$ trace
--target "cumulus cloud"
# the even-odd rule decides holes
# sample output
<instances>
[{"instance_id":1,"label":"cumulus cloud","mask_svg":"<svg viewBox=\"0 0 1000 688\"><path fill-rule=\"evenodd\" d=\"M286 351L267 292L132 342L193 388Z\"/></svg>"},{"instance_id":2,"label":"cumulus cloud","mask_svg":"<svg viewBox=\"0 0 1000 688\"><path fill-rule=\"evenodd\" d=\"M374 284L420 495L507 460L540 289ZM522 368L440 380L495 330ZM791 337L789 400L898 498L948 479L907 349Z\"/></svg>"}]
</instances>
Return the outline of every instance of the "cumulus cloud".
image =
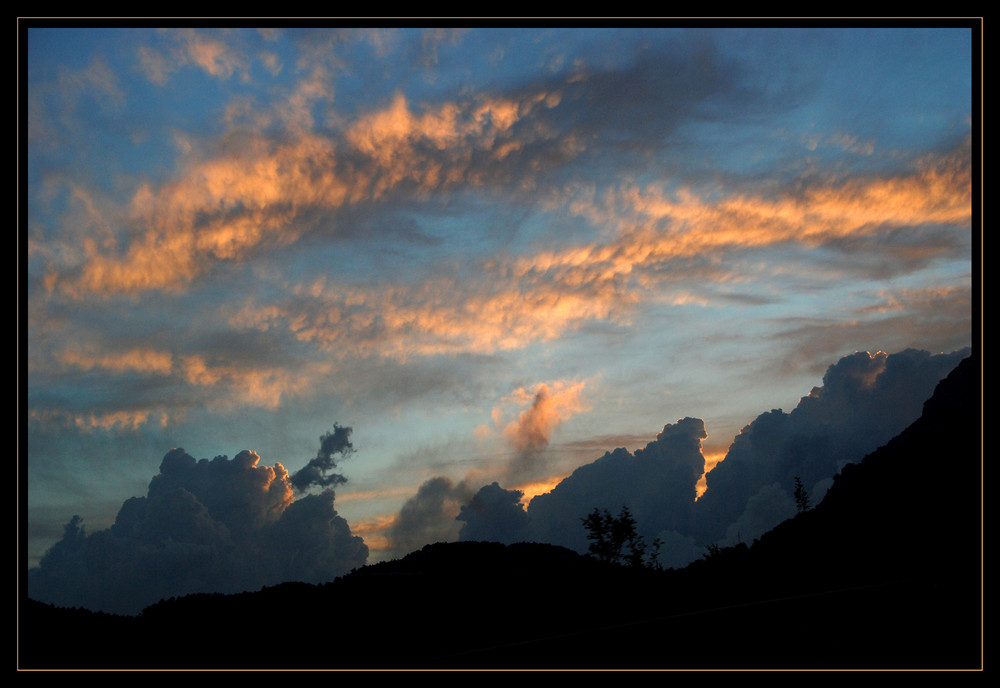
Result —
<instances>
[{"instance_id":1,"label":"cumulus cloud","mask_svg":"<svg viewBox=\"0 0 1000 688\"><path fill-rule=\"evenodd\" d=\"M551 492L532 498L527 510L521 503L525 493L517 489L504 489L497 481L473 491L466 481L456 484L442 476L426 481L398 513L391 532L393 550L401 554L439 540L483 540L509 543L521 541L548 542L586 551L586 539L579 520L595 506L617 510L626 502L637 516L644 516L644 534L652 538L660 529L687 527L697 482L705 466L699 443L706 435L701 420L687 418L665 427L657 439L633 455L623 448L579 469L562 481ZM505 435L514 450L539 449L546 445L555 406L548 387L540 386L533 397L532 406L505 427ZM664 503L673 500L674 509L662 509ZM577 400L576 392L565 398Z\"/></svg>"},{"instance_id":2,"label":"cumulus cloud","mask_svg":"<svg viewBox=\"0 0 1000 688\"><path fill-rule=\"evenodd\" d=\"M28 573L28 588L30 597L62 606L79 606L116 613L133 614L162 598L198 592L235 593L289 580L323 583L366 563L369 549L334 508L334 492L330 489L295 500L291 476L282 464L260 465L260 456L246 449L230 459L226 456L197 460L180 448L167 452L145 495L124 501L111 528L87 534L78 515L66 525L63 536ZM347 433L340 429L325 436L318 459L342 449ZM330 477L320 475L320 485Z\"/></svg>"},{"instance_id":3,"label":"cumulus cloud","mask_svg":"<svg viewBox=\"0 0 1000 688\"><path fill-rule=\"evenodd\" d=\"M617 513L623 505L628 505L639 526L639 533L649 541L662 530L689 531L696 494L697 483L704 470L704 457L701 450L701 441L707 437L703 421L695 418L686 418L665 426L655 440L632 453L623 447L610 452L594 462L581 466L556 486L551 492L533 497L527 508L532 533L536 539L569 547L583 552L587 551L587 541L579 520L596 507Z\"/></svg>"},{"instance_id":4,"label":"cumulus cloud","mask_svg":"<svg viewBox=\"0 0 1000 688\"><path fill-rule=\"evenodd\" d=\"M479 489L469 502L461 507L457 520L464 522L458 535L460 540L482 541L486 540L510 544L523 541L527 538L528 517L521 503L523 492L519 490L505 490L496 481Z\"/></svg>"},{"instance_id":5,"label":"cumulus cloud","mask_svg":"<svg viewBox=\"0 0 1000 688\"><path fill-rule=\"evenodd\" d=\"M937 383L970 352L966 349L947 354L932 355L925 351L907 350L895 354L858 352L842 358L827 370L821 387L816 387L789 413L776 409L761 414L737 435L723 460L707 476L707 489L697 504L697 534L703 541L714 542L726 537L728 528L748 509L748 500L767 486L777 482L786 493L792 494L794 477L800 477L804 484L818 491L822 480L831 478L846 464L858 461L899 433L921 415L923 402L930 397Z\"/></svg>"},{"instance_id":6,"label":"cumulus cloud","mask_svg":"<svg viewBox=\"0 0 1000 688\"><path fill-rule=\"evenodd\" d=\"M456 520L462 505L472 497L473 491L463 482L456 483L444 476L437 476L424 481L413 496L406 501L394 519L388 530L389 551L396 555L404 555L429 543L455 541L458 537L460 526Z\"/></svg>"}]
</instances>

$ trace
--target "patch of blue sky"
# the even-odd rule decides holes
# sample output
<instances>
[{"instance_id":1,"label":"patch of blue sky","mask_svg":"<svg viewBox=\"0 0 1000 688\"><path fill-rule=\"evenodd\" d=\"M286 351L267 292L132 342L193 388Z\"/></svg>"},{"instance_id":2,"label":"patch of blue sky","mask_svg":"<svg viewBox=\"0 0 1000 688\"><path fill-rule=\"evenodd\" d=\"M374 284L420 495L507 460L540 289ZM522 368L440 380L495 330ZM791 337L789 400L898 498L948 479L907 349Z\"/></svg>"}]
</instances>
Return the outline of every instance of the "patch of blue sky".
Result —
<instances>
[{"instance_id":1,"label":"patch of blue sky","mask_svg":"<svg viewBox=\"0 0 1000 688\"><path fill-rule=\"evenodd\" d=\"M899 30L870 33L847 33L837 54L830 56L835 60L824 76L824 110L817 110L825 127L876 139L883 145L892 147L928 145L935 131L947 132L970 114L972 93L970 31L919 31Z\"/></svg>"}]
</instances>

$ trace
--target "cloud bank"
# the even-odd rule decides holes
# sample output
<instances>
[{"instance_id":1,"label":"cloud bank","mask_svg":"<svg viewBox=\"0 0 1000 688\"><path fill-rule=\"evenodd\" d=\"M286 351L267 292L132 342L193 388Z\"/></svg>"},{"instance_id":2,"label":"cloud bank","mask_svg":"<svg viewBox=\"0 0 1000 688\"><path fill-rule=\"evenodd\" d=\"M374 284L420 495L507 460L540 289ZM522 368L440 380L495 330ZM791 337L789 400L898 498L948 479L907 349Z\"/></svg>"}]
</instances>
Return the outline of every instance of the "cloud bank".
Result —
<instances>
[{"instance_id":1,"label":"cloud bank","mask_svg":"<svg viewBox=\"0 0 1000 688\"><path fill-rule=\"evenodd\" d=\"M748 509L748 499L770 485L778 484L789 499L792 494L794 477L800 477L807 489L819 498L824 483L848 463L854 463L898 434L921 414L924 401L930 397L937 383L969 354L968 350L936 355L910 349L895 354L859 352L845 357L829 368L823 378L823 385L810 391L789 414L777 409L761 414L741 431L731 445L725 459L708 474L706 492L697 503L698 521L697 536L703 541L713 542L725 538L727 529Z\"/></svg>"},{"instance_id":2,"label":"cloud bank","mask_svg":"<svg viewBox=\"0 0 1000 688\"><path fill-rule=\"evenodd\" d=\"M319 456L293 477L280 463L265 467L256 453L245 449L231 459L226 456L197 460L180 448L167 452L144 497L132 497L123 503L111 528L87 534L78 515L66 525L62 539L45 554L38 567L28 570L28 593L33 599L64 606L80 606L113 613L134 614L160 599L199 592L235 593L287 581L326 582L366 563L369 551L362 538L353 535L347 522L335 510L332 488L296 499L292 489L343 483L346 479L338 474L327 475L319 471L332 467L331 456L348 448L350 429L339 427L323 437Z\"/></svg>"},{"instance_id":3,"label":"cloud bank","mask_svg":"<svg viewBox=\"0 0 1000 688\"><path fill-rule=\"evenodd\" d=\"M801 477L815 505L842 466L858 461L916 420L937 383L970 352L933 355L907 349L895 354L857 352L830 366L822 380L789 414L777 408L761 414L738 434L725 457L707 474L707 490L698 498L697 485L706 468L701 442L708 437L703 420L689 417L665 426L653 442L632 452L622 447L576 469L549 492L535 496L525 507L523 490L504 488L496 481L478 488L440 476L426 480L401 509L388 530L389 551L399 556L433 542L462 540L547 542L586 552L588 545L580 520L595 507L615 512L627 504L647 542L660 538L662 565L680 567L699 557L708 545L751 541L795 513L793 481ZM366 563L369 549L334 508L334 491L328 486L344 483L334 458L351 454L350 428L338 426L321 437L318 455L293 475L279 463L263 467L255 451L197 461L181 448L168 451L145 496L127 499L110 529L87 534L76 515L65 527L63 536L28 574L30 596L53 604L132 614L162 598L198 592L237 592L292 580L321 583ZM541 449L548 442L552 418L542 412L552 404L551 389L538 387L529 408L505 427L516 465L524 448ZM294 498L312 485L323 491Z\"/></svg>"},{"instance_id":4,"label":"cloud bank","mask_svg":"<svg viewBox=\"0 0 1000 688\"><path fill-rule=\"evenodd\" d=\"M503 488L497 481L482 487L458 509L457 520L463 523L457 539L510 542L525 541L547 542L586 552L588 545L580 520L596 507L615 512L627 504L638 522L638 532L648 541L661 539L661 563L679 568L700 556L708 545L747 543L796 513L794 478L801 478L815 505L844 464L857 462L903 430L918 417L936 385L969 351L935 355L911 349L894 354L857 352L828 367L822 386L814 388L789 414L778 408L761 414L736 436L725 457L707 475L707 489L699 499L696 487L706 468L701 443L708 436L702 419L686 418L665 426L654 442L632 452L622 447L576 469L549 492L535 496L525 507L522 503L523 491ZM522 415L520 427L531 428L525 421L537 407L537 403ZM442 519L453 518L450 513L435 512Z\"/></svg>"}]
</instances>

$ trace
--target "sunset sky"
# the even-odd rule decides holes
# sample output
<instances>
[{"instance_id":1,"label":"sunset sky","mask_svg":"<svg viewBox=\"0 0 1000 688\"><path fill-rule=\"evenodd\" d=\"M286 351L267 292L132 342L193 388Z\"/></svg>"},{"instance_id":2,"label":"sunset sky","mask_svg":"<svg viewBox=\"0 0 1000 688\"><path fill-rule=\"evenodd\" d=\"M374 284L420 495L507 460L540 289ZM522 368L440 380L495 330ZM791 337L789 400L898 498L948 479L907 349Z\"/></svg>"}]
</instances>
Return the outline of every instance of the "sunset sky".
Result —
<instances>
[{"instance_id":1,"label":"sunset sky","mask_svg":"<svg viewBox=\"0 0 1000 688\"><path fill-rule=\"evenodd\" d=\"M688 416L704 420L708 464L722 457L740 429L763 411L794 408L839 358L858 351L953 351L972 345L978 178L977 37L971 28L448 28L94 29L37 27L22 35L22 173L20 305L27 326L21 451L26 460L29 563L36 563L76 514L89 532L110 527L125 499L144 494L167 453L178 446L197 459L255 451L261 467L279 464L293 474L317 456L321 436L348 427L354 452L338 458L335 509L370 548L369 562L388 556L387 527L420 486L439 476L474 488L494 482L533 496L610 449L644 447L666 426Z\"/></svg>"}]
</instances>

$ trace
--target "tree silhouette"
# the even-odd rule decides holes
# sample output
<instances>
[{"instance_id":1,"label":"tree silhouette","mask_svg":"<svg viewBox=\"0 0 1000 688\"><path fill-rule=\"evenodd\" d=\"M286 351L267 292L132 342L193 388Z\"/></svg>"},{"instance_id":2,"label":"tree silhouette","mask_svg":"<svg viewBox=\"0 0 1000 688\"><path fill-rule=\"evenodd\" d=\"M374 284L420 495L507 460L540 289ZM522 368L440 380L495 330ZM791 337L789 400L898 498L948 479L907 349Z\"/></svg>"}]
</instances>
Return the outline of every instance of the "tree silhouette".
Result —
<instances>
[{"instance_id":1,"label":"tree silhouette","mask_svg":"<svg viewBox=\"0 0 1000 688\"><path fill-rule=\"evenodd\" d=\"M794 479L794 496L798 513L801 513L808 510L810 506L809 496L803 485L801 478L797 476Z\"/></svg>"},{"instance_id":2,"label":"tree silhouette","mask_svg":"<svg viewBox=\"0 0 1000 688\"><path fill-rule=\"evenodd\" d=\"M647 543L636 531L637 523L626 504L624 505L616 518L606 509L602 510L595 507L592 512L581 520L587 532L587 538L590 542L588 549L590 555L601 561L640 568L645 567L658 568L658 559L660 544L659 539L654 540L652 552L647 562Z\"/></svg>"}]
</instances>

